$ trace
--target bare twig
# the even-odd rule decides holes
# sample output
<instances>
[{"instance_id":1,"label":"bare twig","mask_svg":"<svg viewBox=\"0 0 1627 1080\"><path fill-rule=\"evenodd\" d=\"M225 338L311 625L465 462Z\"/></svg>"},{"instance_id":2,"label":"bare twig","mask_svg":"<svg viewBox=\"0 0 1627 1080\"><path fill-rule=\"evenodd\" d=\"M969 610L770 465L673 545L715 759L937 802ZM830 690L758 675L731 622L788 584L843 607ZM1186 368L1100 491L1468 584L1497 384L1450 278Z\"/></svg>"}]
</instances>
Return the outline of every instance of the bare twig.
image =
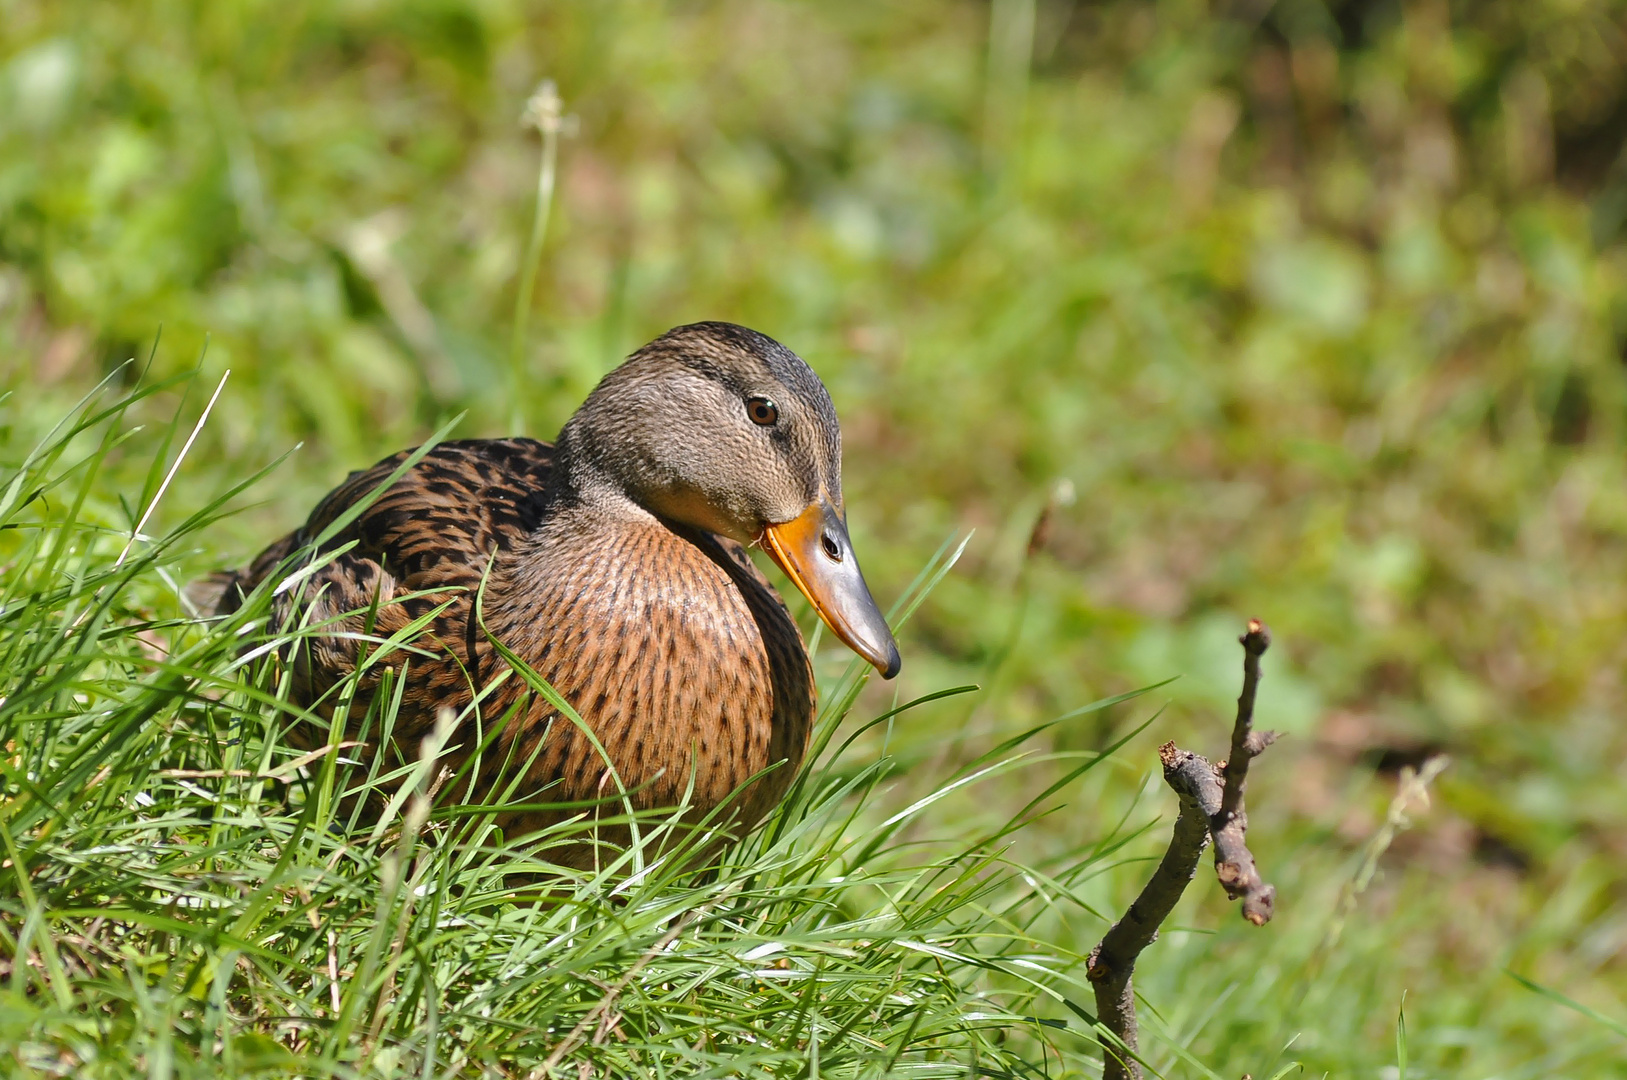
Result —
<instances>
[{"instance_id":1,"label":"bare twig","mask_svg":"<svg viewBox=\"0 0 1627 1080\"><path fill-rule=\"evenodd\" d=\"M1099 1022L1108 1031L1099 1038L1105 1053L1103 1080L1140 1080L1143 1074L1136 1056L1138 1036L1132 977L1138 955L1156 939L1159 928L1181 898L1212 835L1215 840L1217 876L1231 898L1244 897L1244 917L1257 926L1271 919L1275 891L1262 881L1245 842L1247 820L1242 799L1249 762L1276 738L1275 733L1252 731L1254 699L1260 675L1259 661L1270 642L1269 630L1258 620L1251 620L1241 640L1245 650L1244 682L1233 732L1230 759L1218 767L1199 755L1166 743L1158 749L1165 780L1178 797L1180 808L1169 846L1157 869L1122 919L1114 924L1089 956L1086 973L1093 986Z\"/></svg>"},{"instance_id":2,"label":"bare twig","mask_svg":"<svg viewBox=\"0 0 1627 1080\"><path fill-rule=\"evenodd\" d=\"M1131 978L1138 955L1157 938L1159 927L1170 914L1195 873L1200 857L1209 840L1209 820L1220 804L1220 781L1212 765L1200 756L1178 749L1172 741L1159 748L1165 780L1180 799L1180 809L1169 847L1154 874L1123 918L1116 922L1092 952L1087 963L1087 975L1093 986L1099 1021L1115 1034L1119 1045L1102 1038L1106 1059L1103 1080L1139 1077L1142 1073L1132 1057L1121 1057L1126 1047L1133 1054L1139 1042Z\"/></svg>"},{"instance_id":3,"label":"bare twig","mask_svg":"<svg viewBox=\"0 0 1627 1080\"><path fill-rule=\"evenodd\" d=\"M1250 619L1247 632L1239 639L1245 650L1243 688L1239 697L1229 759L1223 764L1224 788L1220 809L1212 816L1209 829L1214 839L1217 877L1231 899L1243 898L1243 916L1258 927L1270 920L1274 911L1275 889L1262 880L1245 840L1247 820L1243 799L1249 763L1277 738L1277 732L1255 732L1252 726L1255 697L1260 675L1260 659L1270 645L1270 630L1257 619Z\"/></svg>"}]
</instances>

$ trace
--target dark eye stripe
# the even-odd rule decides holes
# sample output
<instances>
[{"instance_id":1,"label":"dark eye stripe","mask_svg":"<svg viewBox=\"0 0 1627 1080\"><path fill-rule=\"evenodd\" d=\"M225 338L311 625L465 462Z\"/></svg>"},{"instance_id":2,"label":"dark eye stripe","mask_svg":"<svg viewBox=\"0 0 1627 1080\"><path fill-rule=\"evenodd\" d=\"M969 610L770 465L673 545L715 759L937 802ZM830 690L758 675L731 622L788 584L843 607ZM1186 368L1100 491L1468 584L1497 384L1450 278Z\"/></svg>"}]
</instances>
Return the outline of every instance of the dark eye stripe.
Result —
<instances>
[{"instance_id":1,"label":"dark eye stripe","mask_svg":"<svg viewBox=\"0 0 1627 1080\"><path fill-rule=\"evenodd\" d=\"M761 426L770 426L776 423L779 415L777 407L771 399L760 397L753 397L746 400L747 413L750 419L755 423Z\"/></svg>"}]
</instances>

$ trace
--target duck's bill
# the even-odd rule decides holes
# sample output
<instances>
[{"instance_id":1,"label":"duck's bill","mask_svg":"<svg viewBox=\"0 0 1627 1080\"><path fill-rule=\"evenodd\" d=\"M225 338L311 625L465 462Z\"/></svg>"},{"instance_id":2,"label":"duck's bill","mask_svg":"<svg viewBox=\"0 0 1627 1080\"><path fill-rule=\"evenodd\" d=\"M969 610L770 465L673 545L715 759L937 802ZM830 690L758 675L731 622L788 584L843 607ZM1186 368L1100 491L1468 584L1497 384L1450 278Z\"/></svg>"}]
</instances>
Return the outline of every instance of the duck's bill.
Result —
<instances>
[{"instance_id":1,"label":"duck's bill","mask_svg":"<svg viewBox=\"0 0 1627 1080\"><path fill-rule=\"evenodd\" d=\"M840 640L890 680L900 671L901 658L893 635L869 590L852 549L844 521L826 499L821 499L798 517L788 522L766 526L761 540L764 548Z\"/></svg>"}]
</instances>

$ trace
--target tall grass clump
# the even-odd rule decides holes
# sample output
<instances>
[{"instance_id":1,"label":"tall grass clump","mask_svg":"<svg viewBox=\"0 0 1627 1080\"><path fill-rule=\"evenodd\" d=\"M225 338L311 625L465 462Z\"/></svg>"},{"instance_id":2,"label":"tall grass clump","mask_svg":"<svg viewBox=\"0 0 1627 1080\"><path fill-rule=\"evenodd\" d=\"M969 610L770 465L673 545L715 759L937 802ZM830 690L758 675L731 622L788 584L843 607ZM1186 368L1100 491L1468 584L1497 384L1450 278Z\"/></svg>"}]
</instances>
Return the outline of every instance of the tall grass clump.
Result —
<instances>
[{"instance_id":1,"label":"tall grass clump","mask_svg":"<svg viewBox=\"0 0 1627 1080\"><path fill-rule=\"evenodd\" d=\"M105 383L29 452L7 448L0 489L0 1037L8 1070L75 1077L184 1076L1036 1075L1058 1056L1091 1055L1081 955L1043 943L1035 929L1115 845L1103 842L1035 871L1009 860L1010 835L1105 754L1031 752L1021 736L931 778L903 770L864 733L971 686L940 691L839 731L864 678L857 664L825 692L812 763L778 811L748 839L710 861L687 858L671 818L638 820L641 843L590 874L562 871L544 858L560 834L505 838L488 808L451 804L432 775L435 743L393 775L345 742L336 721L328 746L296 751L283 736L302 711L288 699L282 655L321 627L268 625L270 588L262 588L232 617L211 621L185 615L183 584L198 572L197 532L224 513L254 476L187 513L155 502L185 463L181 416L142 429L163 383L121 393ZM934 806L1003 775L1038 767L1037 798L998 828L951 839L933 828ZM410 654L411 641L357 641L371 663ZM946 549L919 578L905 604L916 604L953 561ZM370 789L397 792L379 818L362 820L356 809ZM387 730L394 711L386 691L365 722ZM159 518L180 522L164 531L136 526ZM590 814L560 830L592 829Z\"/></svg>"}]
</instances>

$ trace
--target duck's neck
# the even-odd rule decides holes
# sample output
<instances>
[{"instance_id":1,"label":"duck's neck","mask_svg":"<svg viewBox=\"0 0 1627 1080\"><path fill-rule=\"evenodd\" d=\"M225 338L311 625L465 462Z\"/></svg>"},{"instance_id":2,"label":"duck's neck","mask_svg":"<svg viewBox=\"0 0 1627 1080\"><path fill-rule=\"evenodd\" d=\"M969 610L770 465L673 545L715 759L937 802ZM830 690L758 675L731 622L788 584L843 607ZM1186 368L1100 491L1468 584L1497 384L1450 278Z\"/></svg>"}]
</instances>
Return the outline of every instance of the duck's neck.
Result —
<instances>
[{"instance_id":1,"label":"duck's neck","mask_svg":"<svg viewBox=\"0 0 1627 1080\"><path fill-rule=\"evenodd\" d=\"M537 539L541 541L562 529L568 532L582 529L597 533L624 528L647 528L658 524L660 519L643 505L576 446L569 425L557 443L553 471L543 498L548 509Z\"/></svg>"},{"instance_id":2,"label":"duck's neck","mask_svg":"<svg viewBox=\"0 0 1627 1080\"><path fill-rule=\"evenodd\" d=\"M595 468L571 468L569 458L556 458L554 471L544 495L546 510L536 531L495 562L486 592L486 615L490 629L526 656L539 655L550 641L575 634L584 627L611 627L637 621L653 603L669 604L685 590L673 591L672 581L690 582L707 575L727 584L727 571L718 569L717 545L704 533L651 512Z\"/></svg>"}]
</instances>

